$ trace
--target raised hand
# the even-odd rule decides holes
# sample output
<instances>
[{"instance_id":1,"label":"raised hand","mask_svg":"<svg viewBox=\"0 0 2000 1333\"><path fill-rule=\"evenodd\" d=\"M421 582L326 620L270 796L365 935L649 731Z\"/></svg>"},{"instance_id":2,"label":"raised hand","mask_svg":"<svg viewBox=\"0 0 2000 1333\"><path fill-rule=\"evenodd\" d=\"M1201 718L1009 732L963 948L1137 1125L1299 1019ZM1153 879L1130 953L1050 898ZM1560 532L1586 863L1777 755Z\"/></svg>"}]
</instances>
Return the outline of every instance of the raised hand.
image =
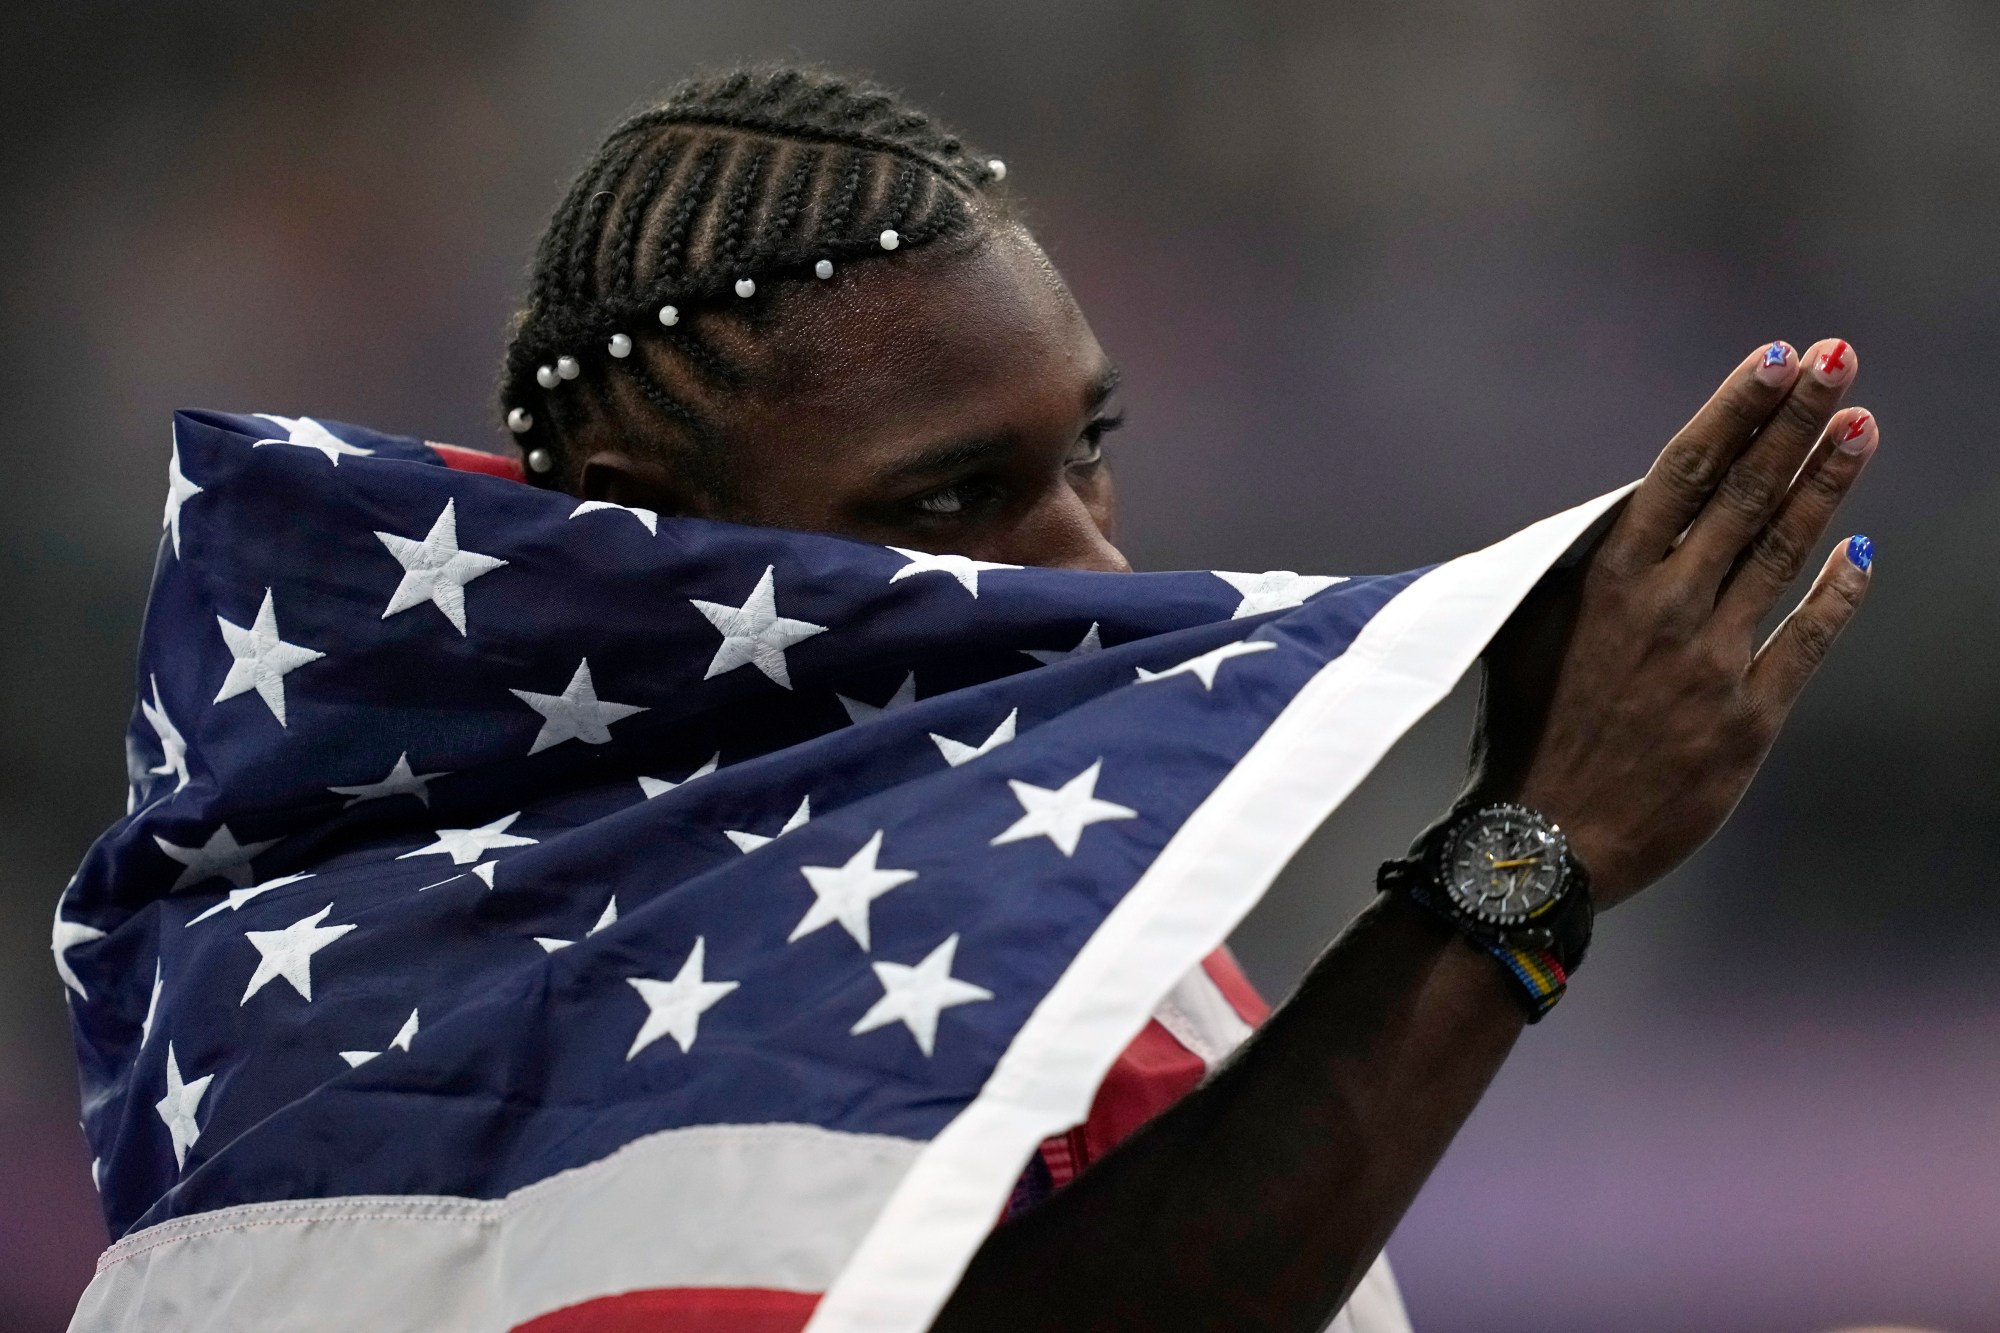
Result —
<instances>
[{"instance_id":1,"label":"raised hand","mask_svg":"<svg viewBox=\"0 0 2000 1333\"><path fill-rule=\"evenodd\" d=\"M1851 345L1832 339L1799 356L1783 343L1760 349L1743 362L1662 452L1613 525L1575 575L1552 581L1522 608L1491 649L1471 790L1486 799L1516 799L1561 823L1591 879L1599 908L1612 905L1662 876L1714 834L1739 801L1801 691L1859 605L1871 580L1872 544L1858 536L1832 550L1803 600L1760 646L1758 626L1793 582L1875 449L1880 435L1872 413L1839 405L1858 368Z\"/></svg>"}]
</instances>

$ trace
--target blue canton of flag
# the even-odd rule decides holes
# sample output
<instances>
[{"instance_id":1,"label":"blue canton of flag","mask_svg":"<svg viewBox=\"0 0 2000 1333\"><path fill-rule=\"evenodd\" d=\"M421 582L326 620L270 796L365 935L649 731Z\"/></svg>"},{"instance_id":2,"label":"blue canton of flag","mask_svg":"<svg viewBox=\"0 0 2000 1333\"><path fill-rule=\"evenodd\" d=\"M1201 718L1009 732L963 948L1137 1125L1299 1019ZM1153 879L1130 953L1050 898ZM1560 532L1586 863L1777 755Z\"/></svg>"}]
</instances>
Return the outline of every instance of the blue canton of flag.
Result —
<instances>
[{"instance_id":1,"label":"blue canton of flag","mask_svg":"<svg viewBox=\"0 0 2000 1333\"><path fill-rule=\"evenodd\" d=\"M1179 979L1218 946L1304 838L1455 680L1533 582L1610 503L1607 496L1435 570L1376 578L1206 572L1118 575L1025 568L586 502L445 462L460 452L308 418L179 414L129 740L130 814L99 839L59 903L53 945L79 1038L86 1126L113 1244L76 1317L81 1330L286 1326L553 1331L562 1312L638 1300L692 1328L922 1329L944 1300L1040 1140L1079 1121L1109 1066Z\"/></svg>"}]
</instances>

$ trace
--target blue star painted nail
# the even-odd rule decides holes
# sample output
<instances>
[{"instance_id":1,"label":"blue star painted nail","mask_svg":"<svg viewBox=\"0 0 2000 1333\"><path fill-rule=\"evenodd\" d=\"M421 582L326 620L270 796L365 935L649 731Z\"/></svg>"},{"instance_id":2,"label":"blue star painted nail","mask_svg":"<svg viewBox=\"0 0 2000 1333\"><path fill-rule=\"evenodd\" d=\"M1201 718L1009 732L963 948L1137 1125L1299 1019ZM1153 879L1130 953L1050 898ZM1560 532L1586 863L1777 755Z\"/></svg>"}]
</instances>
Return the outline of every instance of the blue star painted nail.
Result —
<instances>
[{"instance_id":1,"label":"blue star painted nail","mask_svg":"<svg viewBox=\"0 0 2000 1333\"><path fill-rule=\"evenodd\" d=\"M1775 367L1784 365L1790 354L1790 348L1782 342L1775 342L1766 349L1764 354L1762 364L1767 367Z\"/></svg>"},{"instance_id":2,"label":"blue star painted nail","mask_svg":"<svg viewBox=\"0 0 2000 1333\"><path fill-rule=\"evenodd\" d=\"M1849 538L1846 548L1847 557L1854 566L1865 572L1871 568L1874 556L1874 547L1871 539L1864 535L1857 534Z\"/></svg>"}]
</instances>

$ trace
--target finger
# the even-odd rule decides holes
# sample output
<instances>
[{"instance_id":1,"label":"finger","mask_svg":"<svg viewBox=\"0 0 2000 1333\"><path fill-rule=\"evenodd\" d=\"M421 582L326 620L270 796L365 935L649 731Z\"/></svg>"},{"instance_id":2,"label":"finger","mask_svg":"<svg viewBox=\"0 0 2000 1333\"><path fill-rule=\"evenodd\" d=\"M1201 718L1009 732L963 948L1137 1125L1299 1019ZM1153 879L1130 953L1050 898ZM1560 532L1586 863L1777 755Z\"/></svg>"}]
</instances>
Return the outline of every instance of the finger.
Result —
<instances>
[{"instance_id":1,"label":"finger","mask_svg":"<svg viewBox=\"0 0 2000 1333\"><path fill-rule=\"evenodd\" d=\"M1855 535L1832 552L1805 598L1776 630L1752 662L1749 677L1750 688L1778 715L1789 709L1858 608L1872 578L1873 544L1866 536Z\"/></svg>"},{"instance_id":2,"label":"finger","mask_svg":"<svg viewBox=\"0 0 2000 1333\"><path fill-rule=\"evenodd\" d=\"M1859 366L1852 347L1842 340L1830 340L1811 347L1803 358L1806 368L1751 445L1731 464L1669 561L1682 568L1695 585L1711 590L1718 586L1750 542L1765 529L1815 442L1819 439Z\"/></svg>"},{"instance_id":3,"label":"finger","mask_svg":"<svg viewBox=\"0 0 2000 1333\"><path fill-rule=\"evenodd\" d=\"M1605 555L1615 561L1652 564L1661 561L1698 513L1730 465L1755 437L1799 377L1800 359L1790 345L1777 341L1749 355L1725 380L1710 399L1665 447L1633 494L1605 543Z\"/></svg>"},{"instance_id":4,"label":"finger","mask_svg":"<svg viewBox=\"0 0 2000 1333\"><path fill-rule=\"evenodd\" d=\"M1862 472L1879 443L1879 424L1871 413L1857 409L1836 414L1767 526L1753 538L1723 587L1717 606L1717 618L1734 624L1746 638L1800 573L1805 559L1818 544L1835 511Z\"/></svg>"}]
</instances>

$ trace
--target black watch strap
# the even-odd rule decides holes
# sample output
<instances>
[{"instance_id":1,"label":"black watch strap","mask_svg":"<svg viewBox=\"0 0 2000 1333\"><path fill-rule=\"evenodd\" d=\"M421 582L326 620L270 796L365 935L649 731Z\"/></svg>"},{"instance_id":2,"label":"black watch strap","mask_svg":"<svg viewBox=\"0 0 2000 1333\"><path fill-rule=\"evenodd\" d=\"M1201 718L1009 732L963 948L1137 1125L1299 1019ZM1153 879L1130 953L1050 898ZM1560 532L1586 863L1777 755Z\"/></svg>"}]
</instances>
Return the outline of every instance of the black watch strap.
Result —
<instances>
[{"instance_id":1,"label":"black watch strap","mask_svg":"<svg viewBox=\"0 0 2000 1333\"><path fill-rule=\"evenodd\" d=\"M1591 939L1594 914L1587 883L1578 865L1565 891L1547 910L1526 925L1506 931L1478 922L1452 908L1444 891L1434 881L1435 870L1420 846L1418 855L1384 862L1378 873L1378 888L1405 897L1465 937L1469 943L1489 954L1501 965L1514 984L1510 988L1523 1005L1530 1023L1538 1022L1562 998L1570 975L1581 965Z\"/></svg>"}]
</instances>

